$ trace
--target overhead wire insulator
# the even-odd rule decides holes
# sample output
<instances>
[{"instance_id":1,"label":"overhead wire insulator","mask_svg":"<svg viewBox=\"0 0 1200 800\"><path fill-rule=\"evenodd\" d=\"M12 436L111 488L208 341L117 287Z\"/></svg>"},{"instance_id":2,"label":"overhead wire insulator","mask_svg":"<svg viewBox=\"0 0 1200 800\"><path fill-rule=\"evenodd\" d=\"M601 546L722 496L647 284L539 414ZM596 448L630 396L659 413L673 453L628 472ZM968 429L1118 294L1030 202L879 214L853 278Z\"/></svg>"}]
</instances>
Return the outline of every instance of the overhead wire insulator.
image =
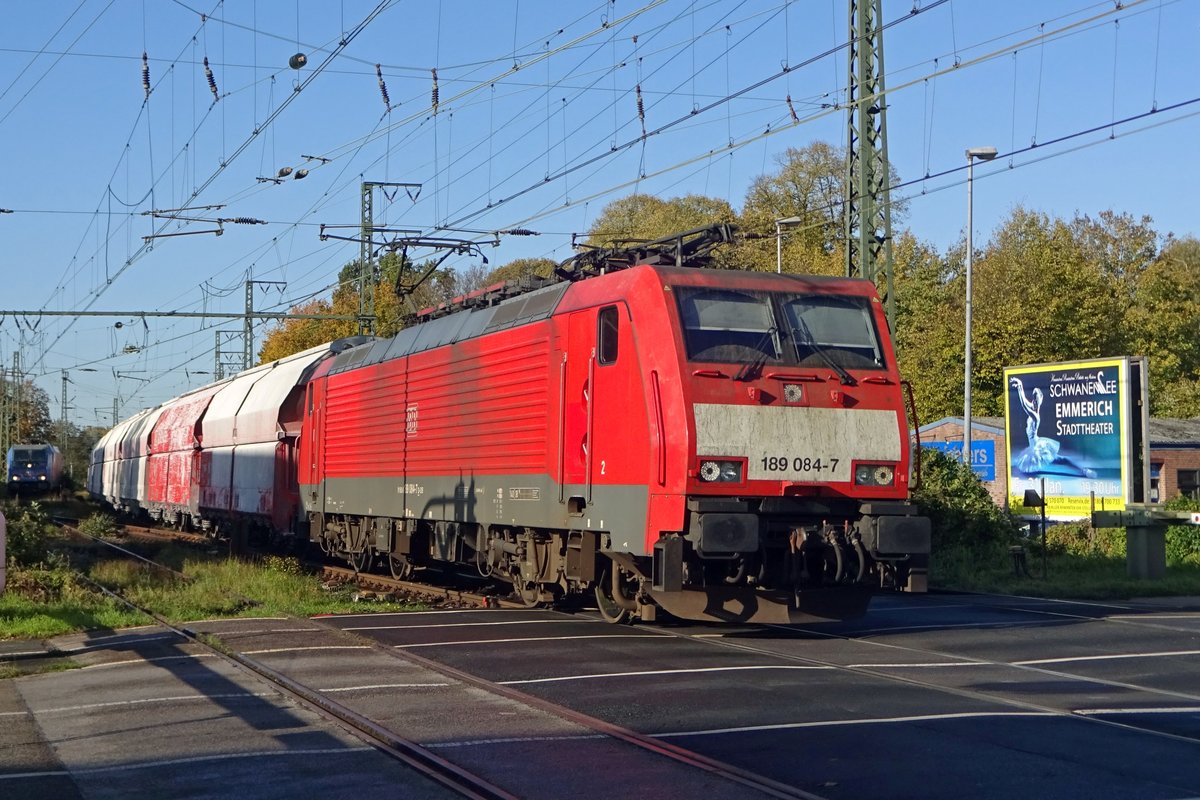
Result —
<instances>
[{"instance_id":1,"label":"overhead wire insulator","mask_svg":"<svg viewBox=\"0 0 1200 800\"><path fill-rule=\"evenodd\" d=\"M203 59L203 65L206 78L210 90L214 97L214 102L216 102L220 99L217 86L214 75L210 67L207 55Z\"/></svg>"},{"instance_id":2,"label":"overhead wire insulator","mask_svg":"<svg viewBox=\"0 0 1200 800\"><path fill-rule=\"evenodd\" d=\"M436 67L431 69L432 75L431 105L434 114L438 113L439 99L439 95L437 71Z\"/></svg>"},{"instance_id":3,"label":"overhead wire insulator","mask_svg":"<svg viewBox=\"0 0 1200 800\"><path fill-rule=\"evenodd\" d=\"M641 125L642 135L644 138L646 134L644 103L640 83L636 85L636 100L638 116Z\"/></svg>"},{"instance_id":4,"label":"overhead wire insulator","mask_svg":"<svg viewBox=\"0 0 1200 800\"><path fill-rule=\"evenodd\" d=\"M794 108L791 96L789 93L786 97L786 104L789 110L793 123L798 124L799 120L796 112Z\"/></svg>"},{"instance_id":5,"label":"overhead wire insulator","mask_svg":"<svg viewBox=\"0 0 1200 800\"><path fill-rule=\"evenodd\" d=\"M380 92L387 112L390 112L391 108L390 99L385 82L382 76L381 64L375 64Z\"/></svg>"},{"instance_id":6,"label":"overhead wire insulator","mask_svg":"<svg viewBox=\"0 0 1200 800\"><path fill-rule=\"evenodd\" d=\"M150 72L148 61L148 55L144 50L142 57L142 81L146 99L148 99L151 93Z\"/></svg>"}]
</instances>

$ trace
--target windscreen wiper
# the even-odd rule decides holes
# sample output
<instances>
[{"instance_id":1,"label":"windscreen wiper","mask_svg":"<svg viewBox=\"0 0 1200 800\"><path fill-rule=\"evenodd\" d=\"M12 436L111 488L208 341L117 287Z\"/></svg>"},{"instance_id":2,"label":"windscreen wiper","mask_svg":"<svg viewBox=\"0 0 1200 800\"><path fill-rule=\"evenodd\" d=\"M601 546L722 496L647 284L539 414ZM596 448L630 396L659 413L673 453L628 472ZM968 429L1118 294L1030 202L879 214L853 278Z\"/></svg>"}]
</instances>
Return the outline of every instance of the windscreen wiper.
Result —
<instances>
[{"instance_id":1,"label":"windscreen wiper","mask_svg":"<svg viewBox=\"0 0 1200 800\"><path fill-rule=\"evenodd\" d=\"M772 338L779 330L778 326L773 325L766 330L754 349L758 351L757 355L749 362L743 365L733 377L734 381L744 381L752 379L765 363L769 355L764 349L770 342Z\"/></svg>"},{"instance_id":2,"label":"windscreen wiper","mask_svg":"<svg viewBox=\"0 0 1200 800\"><path fill-rule=\"evenodd\" d=\"M821 360L838 374L841 385L857 385L857 380L841 365L836 362L823 347L818 344L804 320L797 315L795 319L795 329L799 335L796 342L797 346L802 344L808 346Z\"/></svg>"}]
</instances>

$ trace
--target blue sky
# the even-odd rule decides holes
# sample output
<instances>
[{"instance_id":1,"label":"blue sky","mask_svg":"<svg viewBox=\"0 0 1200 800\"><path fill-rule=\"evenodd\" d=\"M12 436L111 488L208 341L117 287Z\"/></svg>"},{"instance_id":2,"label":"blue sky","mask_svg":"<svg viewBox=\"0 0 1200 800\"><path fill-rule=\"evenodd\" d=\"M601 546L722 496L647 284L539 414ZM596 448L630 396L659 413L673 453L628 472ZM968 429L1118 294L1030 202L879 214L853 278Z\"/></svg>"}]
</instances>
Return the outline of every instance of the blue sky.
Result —
<instances>
[{"instance_id":1,"label":"blue sky","mask_svg":"<svg viewBox=\"0 0 1200 800\"><path fill-rule=\"evenodd\" d=\"M0 144L5 160L0 196L3 276L0 309L241 311L246 278L285 282L287 287L257 290L256 307L278 307L327 292L341 266L357 257L357 244L318 239L319 225L358 223L361 180L419 182L420 192L376 199L376 220L433 234L471 236L444 228L487 230L525 227L542 233L484 248L492 266L523 256L568 257L571 232L584 231L607 202L636 190L669 197L699 191L740 205L750 182L784 150L818 140L845 143L845 74L846 0L385 1L373 0L64 0L7 5L0 35ZM1112 210L1150 216L1161 233L1200 234L1190 190L1200 176L1196 156L1185 151L1200 135L1200 4L1193 0L1112 3L950 0L885 1L890 156L910 200L905 227L943 251L964 235L965 193L961 168L966 147L995 145L1003 156L976 171L976 244L1017 204L1063 216ZM0 321L0 356L8 366L15 347L53 399L59 396L61 369L70 370L72 419L83 425L106 420L117 394L123 416L212 379L215 322L145 318L13 319ZM145 211L220 204L190 214L196 218L249 217L269 223L144 241L144 235L213 230L215 223L157 221ZM669 128L642 141L635 92L641 85L646 129ZM286 167L310 170L304 180L262 181ZM438 69L439 113L431 114L432 67ZM152 92L147 99L142 82L142 52L147 52ZM379 63L392 107L386 110L375 74ZM220 100L214 103L202 59L207 57ZM300 71L287 66L294 53L307 55ZM462 268L479 261L463 255L447 263Z\"/></svg>"}]
</instances>

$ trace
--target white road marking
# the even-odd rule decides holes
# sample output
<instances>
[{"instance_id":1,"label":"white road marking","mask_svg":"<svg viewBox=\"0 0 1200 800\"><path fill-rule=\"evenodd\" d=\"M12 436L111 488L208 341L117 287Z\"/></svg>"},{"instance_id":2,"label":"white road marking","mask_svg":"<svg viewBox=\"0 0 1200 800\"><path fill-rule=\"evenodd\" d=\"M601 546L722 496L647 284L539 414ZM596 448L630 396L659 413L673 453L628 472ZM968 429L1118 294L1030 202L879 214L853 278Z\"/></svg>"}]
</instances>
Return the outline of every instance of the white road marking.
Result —
<instances>
[{"instance_id":1,"label":"white road marking","mask_svg":"<svg viewBox=\"0 0 1200 800\"><path fill-rule=\"evenodd\" d=\"M956 719L975 718L1020 717L1041 717L1060 716L1052 712L1031 711L1027 712L967 712L897 717L835 720L776 724L691 731L682 731L653 734L655 738L664 738L713 735L793 729L855 725L880 724Z\"/></svg>"},{"instance_id":2,"label":"white road marking","mask_svg":"<svg viewBox=\"0 0 1200 800\"><path fill-rule=\"evenodd\" d=\"M146 659L131 659L84 666L79 669L83 670L92 670L134 664L152 664L166 661L189 660L215 657L215 654L209 653L197 653L193 655L168 656Z\"/></svg>"},{"instance_id":3,"label":"white road marking","mask_svg":"<svg viewBox=\"0 0 1200 800\"><path fill-rule=\"evenodd\" d=\"M630 638L648 639L651 635L645 634L599 634L601 635L536 637L503 639L466 640L443 642L437 642L393 645L398 649L486 644L491 645L514 643L551 641L597 639Z\"/></svg>"},{"instance_id":4,"label":"white road marking","mask_svg":"<svg viewBox=\"0 0 1200 800\"><path fill-rule=\"evenodd\" d=\"M346 631L388 630L428 629L459 627L517 625L540 624L563 624L569 620L549 619L533 619L535 620L482 621L459 623L445 623L406 625L378 626L361 626L341 628Z\"/></svg>"},{"instance_id":5,"label":"white road marking","mask_svg":"<svg viewBox=\"0 0 1200 800\"><path fill-rule=\"evenodd\" d=\"M156 768L184 764L190 764L237 759L298 756L324 754L357 753L375 750L371 746L348 746L341 748L304 749L221 754L172 759L69 770L62 770L0 774L0 781L16 779L96 774Z\"/></svg>"},{"instance_id":6,"label":"white road marking","mask_svg":"<svg viewBox=\"0 0 1200 800\"><path fill-rule=\"evenodd\" d=\"M208 623L219 622L254 622L277 621L289 621L289 617L280 616L276 617L254 617L232 618L212 618L208 619L191 621L187 623L190 626Z\"/></svg>"},{"instance_id":7,"label":"white road marking","mask_svg":"<svg viewBox=\"0 0 1200 800\"><path fill-rule=\"evenodd\" d=\"M266 697L277 696L271 692L256 693L244 692L238 693L176 696L153 698L144 698L122 701L115 701L42 709L32 711L0 712L0 717L22 716L83 711L101 708L142 705L173 702L237 698Z\"/></svg>"},{"instance_id":8,"label":"white road marking","mask_svg":"<svg viewBox=\"0 0 1200 800\"><path fill-rule=\"evenodd\" d=\"M494 609L473 608L471 609L456 609L421 611L391 612L383 612L352 614L329 614L315 615L310 619L328 619L377 618L393 616L401 616L405 617L429 615L444 615L474 613L483 613L498 614L502 612Z\"/></svg>"},{"instance_id":9,"label":"white road marking","mask_svg":"<svg viewBox=\"0 0 1200 800\"><path fill-rule=\"evenodd\" d=\"M366 645L355 646L351 645L330 645L328 646L301 646L252 650L244 651L242 655L269 654L287 652L310 651L337 650L358 650L373 649L372 646Z\"/></svg>"},{"instance_id":10,"label":"white road marking","mask_svg":"<svg viewBox=\"0 0 1200 800\"><path fill-rule=\"evenodd\" d=\"M1119 708L1077 709L1071 713L1088 716L1092 715L1121 714L1159 714L1182 713L1195 713L1200 712L1200 706L1175 707Z\"/></svg>"},{"instance_id":11,"label":"white road marking","mask_svg":"<svg viewBox=\"0 0 1200 800\"><path fill-rule=\"evenodd\" d=\"M1132 653L1050 658L1010 662L1014 665L1019 666L1086 661L1094 661L1139 658L1150 658L1191 655L1200 655L1200 650L1184 650L1182 651L1166 651L1146 653Z\"/></svg>"},{"instance_id":12,"label":"white road marking","mask_svg":"<svg viewBox=\"0 0 1200 800\"><path fill-rule=\"evenodd\" d=\"M425 746L431 749L466 747L482 745L535 742L546 742L569 741L604 739L608 737L603 734L581 734L577 735L544 736L530 737L515 737L460 741L429 744Z\"/></svg>"},{"instance_id":13,"label":"white road marking","mask_svg":"<svg viewBox=\"0 0 1200 800\"><path fill-rule=\"evenodd\" d=\"M57 654L68 654L84 652L93 649L109 647L123 642L115 642L110 641L102 643L90 643L72 647L59 649L53 652ZM127 644L139 644L146 642L168 639L187 639L184 635L171 632L166 634L153 636L126 636ZM119 637L103 637L109 639Z\"/></svg>"},{"instance_id":14,"label":"white road marking","mask_svg":"<svg viewBox=\"0 0 1200 800\"><path fill-rule=\"evenodd\" d=\"M862 663L844 665L848 668L878 669L895 668L926 668L994 666L988 662L978 661L961 661L959 662L902 663Z\"/></svg>"},{"instance_id":15,"label":"white road marking","mask_svg":"<svg viewBox=\"0 0 1200 800\"><path fill-rule=\"evenodd\" d=\"M827 671L835 668L830 666L769 665L716 667L639 671L581 675L505 681L498 681L498 685L519 685L607 678L667 675L764 670L810 671L819 670Z\"/></svg>"},{"instance_id":16,"label":"white road marking","mask_svg":"<svg viewBox=\"0 0 1200 800\"><path fill-rule=\"evenodd\" d=\"M447 687L452 684L447 683L396 683L392 684L380 684L316 689L316 691L329 693L346 692L361 690L402 688L418 688Z\"/></svg>"},{"instance_id":17,"label":"white road marking","mask_svg":"<svg viewBox=\"0 0 1200 800\"><path fill-rule=\"evenodd\" d=\"M980 607L972 604L948 604L940 605L932 604L925 606L899 606L880 608L872 607L869 613L873 615L881 613L900 612L923 611L963 608L976 608Z\"/></svg>"},{"instance_id":18,"label":"white road marking","mask_svg":"<svg viewBox=\"0 0 1200 800\"><path fill-rule=\"evenodd\" d=\"M202 631L208 635L224 636L243 635L250 635L284 633L300 632L303 633L321 633L325 630L318 626L298 628L280 628L272 629L268 628L248 629L212 630Z\"/></svg>"},{"instance_id":19,"label":"white road marking","mask_svg":"<svg viewBox=\"0 0 1200 800\"><path fill-rule=\"evenodd\" d=\"M1065 624L1057 620L1029 621L1008 620L1008 621L958 623L954 624L935 624L886 628L875 628L855 631L853 635L858 636L926 630L942 630L956 628L1014 627L1025 628L1038 625L1058 625ZM770 626L786 630L790 629L785 626ZM829 634L836 638L841 635L835 634Z\"/></svg>"}]
</instances>

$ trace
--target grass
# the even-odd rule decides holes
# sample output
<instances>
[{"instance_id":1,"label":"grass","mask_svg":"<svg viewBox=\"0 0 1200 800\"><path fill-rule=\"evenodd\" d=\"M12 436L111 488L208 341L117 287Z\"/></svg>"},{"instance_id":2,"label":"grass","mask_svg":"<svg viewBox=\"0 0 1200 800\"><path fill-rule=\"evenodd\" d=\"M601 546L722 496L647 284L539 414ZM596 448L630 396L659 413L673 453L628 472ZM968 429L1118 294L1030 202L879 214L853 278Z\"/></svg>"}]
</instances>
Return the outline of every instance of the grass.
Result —
<instances>
[{"instance_id":1,"label":"grass","mask_svg":"<svg viewBox=\"0 0 1200 800\"><path fill-rule=\"evenodd\" d=\"M355 587L349 585L326 588L295 559L272 557L256 564L171 545L155 553L152 558L184 573L186 579L132 560L104 557L99 545L72 548L69 567L64 556L50 556L45 564L9 569L9 591L0 596L0 639L24 638L42 639L77 631L128 627L150 623L148 617L90 589L75 573L76 568L92 580L177 623L222 617L272 616L307 616L325 613L414 610L419 607L406 602L374 602L365 607L355 601ZM61 549L62 541L51 545Z\"/></svg>"}]
</instances>

